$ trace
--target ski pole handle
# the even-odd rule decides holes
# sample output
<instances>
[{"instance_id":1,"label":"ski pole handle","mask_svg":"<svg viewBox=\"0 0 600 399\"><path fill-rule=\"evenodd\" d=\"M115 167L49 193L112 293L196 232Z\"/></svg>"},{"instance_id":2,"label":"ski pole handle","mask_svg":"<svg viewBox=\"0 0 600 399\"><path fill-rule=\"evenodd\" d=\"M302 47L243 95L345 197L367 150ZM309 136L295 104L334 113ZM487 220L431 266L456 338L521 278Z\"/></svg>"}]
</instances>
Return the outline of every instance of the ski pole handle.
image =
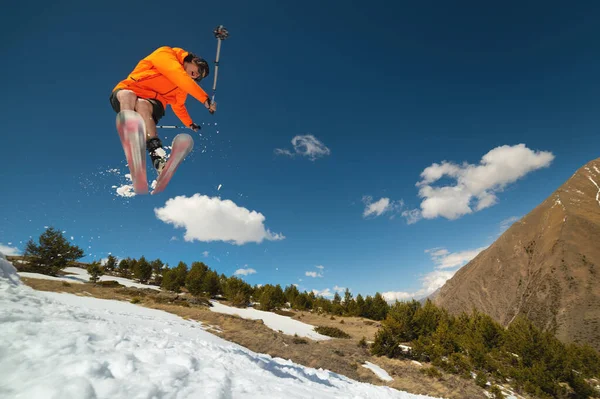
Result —
<instances>
[{"instance_id":1,"label":"ski pole handle","mask_svg":"<svg viewBox=\"0 0 600 399\"><path fill-rule=\"evenodd\" d=\"M215 63L215 69L213 86L212 91L213 91L212 98L213 103L216 92L216 88L218 73L219 62L221 46L222 41L228 38L228 32L226 28L222 25L221 25L216 28L213 32L218 41L217 45L217 49Z\"/></svg>"}]
</instances>

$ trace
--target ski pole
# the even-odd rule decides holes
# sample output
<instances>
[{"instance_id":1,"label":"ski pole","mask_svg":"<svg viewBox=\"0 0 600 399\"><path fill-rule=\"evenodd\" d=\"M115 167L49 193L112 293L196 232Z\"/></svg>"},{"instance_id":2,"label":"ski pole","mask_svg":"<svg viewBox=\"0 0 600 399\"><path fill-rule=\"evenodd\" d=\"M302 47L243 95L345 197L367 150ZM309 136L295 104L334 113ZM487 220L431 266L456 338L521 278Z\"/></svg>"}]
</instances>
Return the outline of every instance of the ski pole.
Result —
<instances>
[{"instance_id":1,"label":"ski pole","mask_svg":"<svg viewBox=\"0 0 600 399\"><path fill-rule=\"evenodd\" d=\"M217 48L215 63L215 68L214 81L212 90L213 92L212 99L213 103L214 101L216 90L217 78L218 74L218 70L220 54L221 44L222 40L227 39L229 34L227 30L223 25L219 25L213 32L218 41Z\"/></svg>"},{"instance_id":2,"label":"ski pole","mask_svg":"<svg viewBox=\"0 0 600 399\"><path fill-rule=\"evenodd\" d=\"M168 125L157 125L156 128L170 128L172 129L177 128L177 129L181 128L183 129L187 127L183 126L169 125Z\"/></svg>"}]
</instances>

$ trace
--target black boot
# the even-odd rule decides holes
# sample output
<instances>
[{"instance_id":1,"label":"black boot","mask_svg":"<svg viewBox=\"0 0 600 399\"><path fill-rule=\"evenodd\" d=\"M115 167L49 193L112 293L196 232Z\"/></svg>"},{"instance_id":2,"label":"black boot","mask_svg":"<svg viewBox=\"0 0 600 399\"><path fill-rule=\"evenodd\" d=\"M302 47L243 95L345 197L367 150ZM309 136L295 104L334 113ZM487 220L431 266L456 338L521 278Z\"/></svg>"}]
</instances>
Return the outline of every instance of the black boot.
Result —
<instances>
[{"instance_id":1,"label":"black boot","mask_svg":"<svg viewBox=\"0 0 600 399\"><path fill-rule=\"evenodd\" d=\"M161 140L157 137L154 137L147 140L146 147L150 156L153 166L157 171L159 175L166 164L166 153L162 146Z\"/></svg>"}]
</instances>

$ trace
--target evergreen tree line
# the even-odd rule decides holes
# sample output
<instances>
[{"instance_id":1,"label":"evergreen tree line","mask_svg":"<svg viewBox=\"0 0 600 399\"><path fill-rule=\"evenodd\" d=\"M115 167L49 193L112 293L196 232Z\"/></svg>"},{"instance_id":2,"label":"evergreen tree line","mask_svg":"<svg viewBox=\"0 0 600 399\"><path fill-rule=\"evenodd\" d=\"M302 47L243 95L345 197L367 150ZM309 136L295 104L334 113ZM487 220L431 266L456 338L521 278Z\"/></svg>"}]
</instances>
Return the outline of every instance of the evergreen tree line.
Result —
<instances>
[{"instance_id":1,"label":"evergreen tree line","mask_svg":"<svg viewBox=\"0 0 600 399\"><path fill-rule=\"evenodd\" d=\"M464 313L458 316L450 315L445 309L437 307L428 299L424 305L415 300L408 302L396 302L390 309L371 347L372 355L383 355L393 358L406 358L432 362L435 367L470 379L472 370L477 373L477 382L484 387L488 377L504 382L510 379L513 386L542 398L587 398L599 395L584 379L600 376L600 354L589 345L563 344L552 333L543 331L534 326L526 317L518 316L506 329L489 316L475 311L470 314ZM401 344L409 344L409 350ZM567 382L572 391L563 384Z\"/></svg>"},{"instance_id":2,"label":"evergreen tree line","mask_svg":"<svg viewBox=\"0 0 600 399\"><path fill-rule=\"evenodd\" d=\"M128 257L119 261L113 255L109 255L104 265L104 271L109 274L115 275L126 278L133 278L144 284L152 283L156 285L161 285L164 271L169 267L159 259L157 259L150 261L143 256L138 259Z\"/></svg>"},{"instance_id":3,"label":"evergreen tree line","mask_svg":"<svg viewBox=\"0 0 600 399\"><path fill-rule=\"evenodd\" d=\"M383 320L390 308L380 293L365 298L359 294L355 299L347 288L343 298L336 292L332 300L327 299L312 292L300 292L294 284L283 288L279 285L252 286L236 276L227 277L223 274L219 274L202 262L193 262L190 268L182 261L175 267L171 268L159 259L148 260L143 256L138 259L129 257L119 260L114 255L109 255L103 267L96 261L88 265L87 269L92 282L96 282L102 274L107 274L136 279L141 283L149 283L157 285L166 290L177 292L184 288L194 296L210 296L223 295L236 306L246 306L253 302L258 302L261 310L276 310L289 306L297 310L324 312L342 316L358 316L376 320ZM37 244L31 239L27 244L25 255L33 270L52 275L57 275L59 271L84 256L83 250L77 246L71 245L60 230L50 227L41 234Z\"/></svg>"},{"instance_id":4,"label":"evergreen tree line","mask_svg":"<svg viewBox=\"0 0 600 399\"><path fill-rule=\"evenodd\" d=\"M197 296L214 297L218 295L224 296L235 306L247 306L253 302L258 303L258 309L269 311L290 307L297 310L314 311L343 316L358 316L383 321L390 307L380 293L364 298L360 294L354 299L350 291L346 289L343 300L337 291L332 300L317 295L313 292L300 292L295 285L289 285L283 289L280 284L274 285L268 284L260 286L252 286L236 276L227 277L208 267L204 262L194 261L189 268L185 262L179 262L175 268L156 268L152 270L160 270L162 274L154 277L160 280L161 288L170 291L179 292L184 288L192 295ZM145 263L138 260L129 260L127 264ZM117 267L118 271L122 268L123 259ZM159 262L155 261L158 267Z\"/></svg>"}]
</instances>

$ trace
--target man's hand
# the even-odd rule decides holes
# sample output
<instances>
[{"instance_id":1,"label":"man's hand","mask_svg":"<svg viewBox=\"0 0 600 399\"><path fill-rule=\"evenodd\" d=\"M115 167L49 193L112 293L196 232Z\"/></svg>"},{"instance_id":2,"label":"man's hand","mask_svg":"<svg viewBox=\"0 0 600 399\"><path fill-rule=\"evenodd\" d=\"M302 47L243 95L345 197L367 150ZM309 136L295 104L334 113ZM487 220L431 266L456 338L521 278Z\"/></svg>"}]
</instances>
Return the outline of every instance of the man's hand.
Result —
<instances>
[{"instance_id":1,"label":"man's hand","mask_svg":"<svg viewBox=\"0 0 600 399\"><path fill-rule=\"evenodd\" d=\"M215 114L214 113L216 110L216 102L211 102L209 98L204 104L205 106L211 114Z\"/></svg>"},{"instance_id":2,"label":"man's hand","mask_svg":"<svg viewBox=\"0 0 600 399\"><path fill-rule=\"evenodd\" d=\"M201 129L202 128L198 125L194 123L192 123L189 127L195 132Z\"/></svg>"}]
</instances>

